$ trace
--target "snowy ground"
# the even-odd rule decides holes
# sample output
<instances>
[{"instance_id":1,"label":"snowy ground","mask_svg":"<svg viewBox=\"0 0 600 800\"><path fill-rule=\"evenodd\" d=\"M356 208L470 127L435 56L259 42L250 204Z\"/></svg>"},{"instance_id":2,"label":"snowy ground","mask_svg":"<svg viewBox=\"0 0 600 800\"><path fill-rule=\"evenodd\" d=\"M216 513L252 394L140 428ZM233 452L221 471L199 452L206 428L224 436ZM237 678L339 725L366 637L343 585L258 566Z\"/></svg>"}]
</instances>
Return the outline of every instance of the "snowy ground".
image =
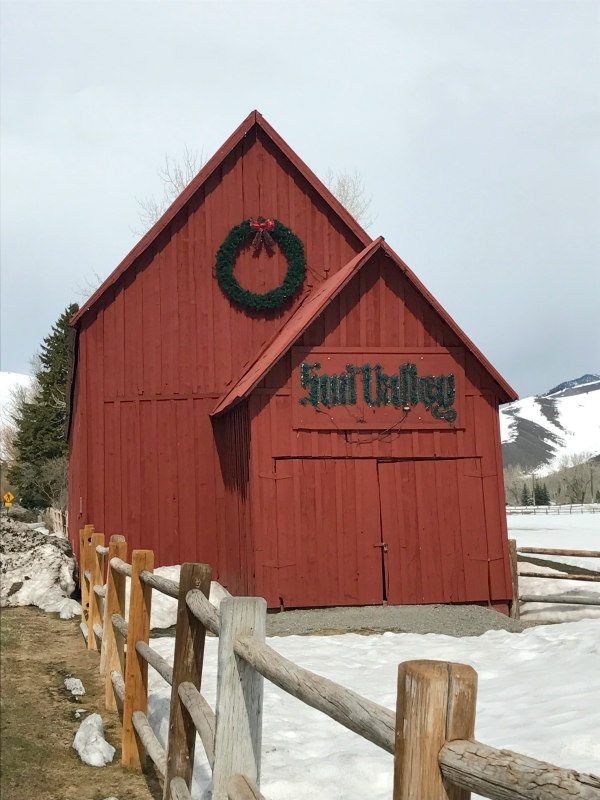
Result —
<instances>
[{"instance_id":1,"label":"snowy ground","mask_svg":"<svg viewBox=\"0 0 600 800\"><path fill-rule=\"evenodd\" d=\"M600 620L585 620L573 623L532 628L519 634L493 630L479 637L457 638L439 635L385 634L380 636L280 637L270 639L268 643L284 656L391 709L395 709L397 665L404 660L425 658L457 661L472 665L479 673L476 738L490 745L509 748L562 766L595 773L600 772ZM331 798L389 800L392 787L392 757L265 681L261 790L272 800L314 800L315 796ZM151 669L149 715L151 725L164 744L167 736L170 687ZM217 640L209 638L206 644L202 691L215 708ZM195 784L194 797L199 798L209 785L210 772L199 740L194 774ZM153 646L165 657L172 660L173 639L153 640Z\"/></svg>"},{"instance_id":2,"label":"snowy ground","mask_svg":"<svg viewBox=\"0 0 600 800\"><path fill-rule=\"evenodd\" d=\"M68 540L62 535L50 534L46 528L15 521L4 517L0 523L0 606L36 606L45 611L59 613L61 618L68 619L81 613L81 604L69 598L75 588L74 574L75 562Z\"/></svg>"},{"instance_id":3,"label":"snowy ground","mask_svg":"<svg viewBox=\"0 0 600 800\"><path fill-rule=\"evenodd\" d=\"M550 515L530 516L508 514L509 537L515 538L519 547L531 547L594 550L600 551L600 514L582 514L554 516ZM600 597L600 583L520 577L519 582L520 594L535 595L558 595ZM526 603L521 608L521 615L524 620L553 621L571 621L584 618L600 618L600 606L590 606ZM536 559L557 561L600 572L600 558L536 555ZM519 562L519 571L555 573L551 568L540 567Z\"/></svg>"}]
</instances>

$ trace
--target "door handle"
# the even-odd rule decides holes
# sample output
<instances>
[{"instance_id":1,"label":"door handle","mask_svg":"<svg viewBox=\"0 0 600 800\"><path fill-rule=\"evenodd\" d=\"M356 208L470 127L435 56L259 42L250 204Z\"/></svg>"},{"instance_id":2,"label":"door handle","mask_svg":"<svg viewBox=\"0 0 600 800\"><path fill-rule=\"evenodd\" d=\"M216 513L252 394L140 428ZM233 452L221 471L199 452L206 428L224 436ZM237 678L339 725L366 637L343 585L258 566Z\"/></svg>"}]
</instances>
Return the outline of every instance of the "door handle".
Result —
<instances>
[{"instance_id":1,"label":"door handle","mask_svg":"<svg viewBox=\"0 0 600 800\"><path fill-rule=\"evenodd\" d=\"M377 543L379 544L374 544L373 547L383 548L383 552L388 552L388 544L386 543Z\"/></svg>"}]
</instances>

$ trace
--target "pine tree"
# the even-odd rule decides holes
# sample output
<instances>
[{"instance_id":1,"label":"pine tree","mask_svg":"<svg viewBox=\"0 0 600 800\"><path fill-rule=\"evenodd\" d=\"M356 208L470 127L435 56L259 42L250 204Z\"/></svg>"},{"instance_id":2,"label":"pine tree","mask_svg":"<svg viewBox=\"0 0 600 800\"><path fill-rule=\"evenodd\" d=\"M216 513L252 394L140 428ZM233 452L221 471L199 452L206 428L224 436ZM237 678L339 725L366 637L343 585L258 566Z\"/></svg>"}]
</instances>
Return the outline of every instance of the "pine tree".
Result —
<instances>
[{"instance_id":1,"label":"pine tree","mask_svg":"<svg viewBox=\"0 0 600 800\"><path fill-rule=\"evenodd\" d=\"M534 489L535 503L537 505L543 506L548 505L550 501L548 491L545 483L541 484L536 484Z\"/></svg>"},{"instance_id":2,"label":"pine tree","mask_svg":"<svg viewBox=\"0 0 600 800\"><path fill-rule=\"evenodd\" d=\"M42 344L38 368L35 373L36 389L31 399L20 402L14 417L17 430L15 441L18 458L8 473L9 480L16 486L20 503L27 508L42 508L57 502L63 506L66 499L66 466L68 445L66 440L67 380L70 359L69 348L69 320L78 309L77 304L72 304L63 312Z\"/></svg>"},{"instance_id":3,"label":"pine tree","mask_svg":"<svg viewBox=\"0 0 600 800\"><path fill-rule=\"evenodd\" d=\"M524 506L528 506L532 505L532 497L528 487L527 483L524 483L521 494L521 504Z\"/></svg>"}]
</instances>

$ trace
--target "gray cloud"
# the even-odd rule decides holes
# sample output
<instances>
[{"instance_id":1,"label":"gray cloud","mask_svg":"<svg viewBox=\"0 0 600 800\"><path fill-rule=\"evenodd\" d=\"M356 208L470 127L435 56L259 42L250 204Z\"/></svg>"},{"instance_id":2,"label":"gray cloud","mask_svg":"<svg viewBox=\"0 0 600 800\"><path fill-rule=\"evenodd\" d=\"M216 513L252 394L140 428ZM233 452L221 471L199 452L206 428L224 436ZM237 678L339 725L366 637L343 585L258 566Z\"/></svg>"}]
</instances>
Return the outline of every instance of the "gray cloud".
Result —
<instances>
[{"instance_id":1,"label":"gray cloud","mask_svg":"<svg viewBox=\"0 0 600 800\"><path fill-rule=\"evenodd\" d=\"M600 106L599 4L592 2L453 2L248 2L170 2L4 3L2 7L2 369L22 371L52 322L95 272L104 278L135 243L136 197L161 192L156 170L166 153L178 154L185 143L211 154L253 107L257 107L320 176L330 167L358 169L373 196L372 236L382 233L502 373L522 395L542 391L561 380L598 369L599 138Z\"/></svg>"}]
</instances>

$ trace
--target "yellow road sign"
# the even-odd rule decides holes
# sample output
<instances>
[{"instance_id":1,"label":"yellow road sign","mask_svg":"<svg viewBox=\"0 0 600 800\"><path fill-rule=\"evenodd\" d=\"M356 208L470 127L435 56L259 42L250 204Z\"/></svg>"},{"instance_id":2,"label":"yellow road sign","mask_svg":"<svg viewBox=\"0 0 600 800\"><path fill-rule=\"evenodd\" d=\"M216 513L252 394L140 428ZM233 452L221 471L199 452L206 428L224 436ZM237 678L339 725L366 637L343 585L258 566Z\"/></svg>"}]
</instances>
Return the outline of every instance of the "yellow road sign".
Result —
<instances>
[{"instance_id":1,"label":"yellow road sign","mask_svg":"<svg viewBox=\"0 0 600 800\"><path fill-rule=\"evenodd\" d=\"M15 496L9 491L8 491L3 495L3 499L6 504L12 504L12 503L15 498Z\"/></svg>"},{"instance_id":2,"label":"yellow road sign","mask_svg":"<svg viewBox=\"0 0 600 800\"><path fill-rule=\"evenodd\" d=\"M5 500L4 506L5 504L5 508L10 509L12 507L12 503L10 502L6 502Z\"/></svg>"}]
</instances>

